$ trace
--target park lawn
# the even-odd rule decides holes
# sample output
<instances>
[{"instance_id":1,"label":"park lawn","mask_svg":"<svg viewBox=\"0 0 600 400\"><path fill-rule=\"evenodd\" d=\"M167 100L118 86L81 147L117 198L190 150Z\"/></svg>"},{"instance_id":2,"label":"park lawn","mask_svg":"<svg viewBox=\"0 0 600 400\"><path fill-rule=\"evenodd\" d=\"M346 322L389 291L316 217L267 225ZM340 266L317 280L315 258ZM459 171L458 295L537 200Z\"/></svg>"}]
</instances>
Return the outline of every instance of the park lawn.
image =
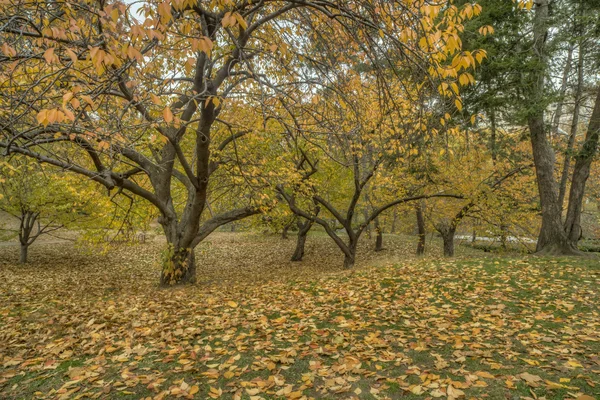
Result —
<instances>
[{"instance_id":1,"label":"park lawn","mask_svg":"<svg viewBox=\"0 0 600 400\"><path fill-rule=\"evenodd\" d=\"M355 399L449 399L600 399L600 264L597 259L550 259L531 257L484 258L471 256L453 260L439 258L411 259L353 270L291 275L281 280L258 276L234 282L228 269L227 279L212 278L197 285L170 289L157 289L156 251L149 245L123 249L109 256L73 255L69 265L18 266L8 264L0 265L0 398L90 398Z\"/></svg>"}]
</instances>

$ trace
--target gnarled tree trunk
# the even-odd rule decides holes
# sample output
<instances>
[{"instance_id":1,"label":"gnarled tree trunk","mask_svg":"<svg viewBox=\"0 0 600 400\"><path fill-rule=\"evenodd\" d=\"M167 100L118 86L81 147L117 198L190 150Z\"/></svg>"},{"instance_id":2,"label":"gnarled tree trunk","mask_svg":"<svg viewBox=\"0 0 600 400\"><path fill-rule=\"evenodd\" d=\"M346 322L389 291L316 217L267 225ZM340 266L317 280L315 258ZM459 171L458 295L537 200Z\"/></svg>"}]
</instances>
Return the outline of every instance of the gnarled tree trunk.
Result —
<instances>
[{"instance_id":1,"label":"gnarled tree trunk","mask_svg":"<svg viewBox=\"0 0 600 400\"><path fill-rule=\"evenodd\" d=\"M176 247L170 244L164 257L160 279L161 286L168 286L176 284L196 283L196 267L194 249L188 248Z\"/></svg>"},{"instance_id":2,"label":"gnarled tree trunk","mask_svg":"<svg viewBox=\"0 0 600 400\"><path fill-rule=\"evenodd\" d=\"M304 223L298 218L297 224L299 229L298 232L296 247L294 253L291 258L291 261L301 261L303 258L305 250L305 246L307 235L313 225L314 221L306 219Z\"/></svg>"},{"instance_id":3,"label":"gnarled tree trunk","mask_svg":"<svg viewBox=\"0 0 600 400\"><path fill-rule=\"evenodd\" d=\"M344 250L344 260L343 269L351 269L354 267L356 258L356 253L358 241L358 237L350 237L348 244Z\"/></svg>"},{"instance_id":4,"label":"gnarled tree trunk","mask_svg":"<svg viewBox=\"0 0 600 400\"><path fill-rule=\"evenodd\" d=\"M443 242L443 246L444 256L450 257L454 256L454 238L456 230L456 224L452 221L447 220L449 219L444 219L435 225L436 229L440 234L442 238Z\"/></svg>"}]
</instances>

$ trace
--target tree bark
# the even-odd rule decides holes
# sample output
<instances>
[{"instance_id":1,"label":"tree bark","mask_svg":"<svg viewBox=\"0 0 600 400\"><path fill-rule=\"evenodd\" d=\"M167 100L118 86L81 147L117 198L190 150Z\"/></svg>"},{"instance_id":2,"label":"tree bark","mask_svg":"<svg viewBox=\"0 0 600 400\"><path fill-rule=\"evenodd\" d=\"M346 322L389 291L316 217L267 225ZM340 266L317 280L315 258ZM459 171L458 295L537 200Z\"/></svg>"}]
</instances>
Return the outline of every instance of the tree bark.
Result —
<instances>
[{"instance_id":1,"label":"tree bark","mask_svg":"<svg viewBox=\"0 0 600 400\"><path fill-rule=\"evenodd\" d=\"M166 255L164 259L161 273L160 282L161 286L170 286L177 284L196 283L196 267L194 249L177 247L170 245Z\"/></svg>"},{"instance_id":2,"label":"tree bark","mask_svg":"<svg viewBox=\"0 0 600 400\"><path fill-rule=\"evenodd\" d=\"M348 245L345 251L344 252L345 258L344 256L344 261L343 268L346 269L351 269L353 268L355 264L357 245L358 238L356 238L350 237Z\"/></svg>"},{"instance_id":3,"label":"tree bark","mask_svg":"<svg viewBox=\"0 0 600 400\"><path fill-rule=\"evenodd\" d=\"M583 40L580 39L579 44L579 49L577 69L577 83L575 91L575 101L572 119L568 141L564 154L564 158L559 190L559 203L562 209L563 206L570 169L570 165L577 132L580 114L580 110L582 101L584 77L583 74L584 65L583 44ZM580 16L583 7L580 4ZM581 29L577 29L578 32Z\"/></svg>"},{"instance_id":4,"label":"tree bark","mask_svg":"<svg viewBox=\"0 0 600 400\"><path fill-rule=\"evenodd\" d=\"M288 232L291 225L291 222L290 224L286 224L282 229L282 233L281 236L282 240L287 240L288 238Z\"/></svg>"},{"instance_id":5,"label":"tree bark","mask_svg":"<svg viewBox=\"0 0 600 400\"><path fill-rule=\"evenodd\" d=\"M398 209L394 208L393 212L392 225L391 223L390 233L395 234L396 232L397 214L397 210Z\"/></svg>"},{"instance_id":6,"label":"tree bark","mask_svg":"<svg viewBox=\"0 0 600 400\"><path fill-rule=\"evenodd\" d=\"M299 219L297 223L299 229L298 232L296 247L294 253L291 258L291 261L302 261L304 254L305 250L305 246L307 235L313 225L313 220L306 220L303 224Z\"/></svg>"},{"instance_id":7,"label":"tree bark","mask_svg":"<svg viewBox=\"0 0 600 400\"><path fill-rule=\"evenodd\" d=\"M560 120L562 116L562 111L564 103L564 98L566 93L572 62L572 58L574 47L574 43L570 43L569 45L565 67L563 71L561 86L559 93L559 100L557 104L552 126L551 134L558 134L560 125ZM575 34L577 34L577 29L575 29Z\"/></svg>"},{"instance_id":8,"label":"tree bark","mask_svg":"<svg viewBox=\"0 0 600 400\"><path fill-rule=\"evenodd\" d=\"M21 243L20 246L20 264L24 264L27 263L28 259L28 248L29 246L30 245Z\"/></svg>"},{"instance_id":9,"label":"tree bark","mask_svg":"<svg viewBox=\"0 0 600 400\"><path fill-rule=\"evenodd\" d=\"M542 212L542 224L537 243L537 252L547 254L573 254L577 252L568 240L561 220L562 208L558 201L559 189L554 177L554 171L555 159L553 150L546 136L544 121L544 78L547 68L546 64L545 43L548 33L548 0L538 0L535 5L533 55L540 67L529 72L530 98L532 105L527 119L530 132L536 174Z\"/></svg>"},{"instance_id":10,"label":"tree bark","mask_svg":"<svg viewBox=\"0 0 600 400\"><path fill-rule=\"evenodd\" d=\"M374 221L374 225L376 233L376 236L375 251L378 252L383 250L383 236L381 227L379 223L379 218L375 218Z\"/></svg>"},{"instance_id":11,"label":"tree bark","mask_svg":"<svg viewBox=\"0 0 600 400\"><path fill-rule=\"evenodd\" d=\"M495 166L497 159L497 136L496 115L495 110L493 107L490 111L491 132L490 141L490 148L492 160Z\"/></svg>"},{"instance_id":12,"label":"tree bark","mask_svg":"<svg viewBox=\"0 0 600 400\"><path fill-rule=\"evenodd\" d=\"M443 244L444 256L451 257L455 256L454 255L454 238L455 234L454 231L449 231L441 235L443 239Z\"/></svg>"},{"instance_id":13,"label":"tree bark","mask_svg":"<svg viewBox=\"0 0 600 400\"><path fill-rule=\"evenodd\" d=\"M598 89L593 112L588 127L584 144L576 157L569 198L569 204L565 224L565 231L570 242L575 246L581 237L582 233L580 222L586 183L590 173L591 165L596 154L599 142L600 130L600 89Z\"/></svg>"},{"instance_id":14,"label":"tree bark","mask_svg":"<svg viewBox=\"0 0 600 400\"><path fill-rule=\"evenodd\" d=\"M457 224L456 218L452 220L444 219L436 224L435 228L440 234L442 238L443 242L443 248L444 256L450 257L454 257L454 238L456 230Z\"/></svg>"},{"instance_id":15,"label":"tree bark","mask_svg":"<svg viewBox=\"0 0 600 400\"><path fill-rule=\"evenodd\" d=\"M19 217L20 223L18 236L20 245L20 257L19 262L23 264L27 263L28 248L40 234L41 230L38 219L40 214L32 211L22 210L20 218ZM37 233L32 234L36 225L38 226Z\"/></svg>"},{"instance_id":16,"label":"tree bark","mask_svg":"<svg viewBox=\"0 0 600 400\"><path fill-rule=\"evenodd\" d=\"M354 267L355 261L355 254L345 254L344 260L343 269L348 270L346 269L351 269Z\"/></svg>"},{"instance_id":17,"label":"tree bark","mask_svg":"<svg viewBox=\"0 0 600 400\"><path fill-rule=\"evenodd\" d=\"M425 250L425 242L426 236L425 223L423 211L423 202L418 202L415 208L416 212L417 229L418 235L418 240L417 245L416 254L420 256L424 254Z\"/></svg>"}]
</instances>

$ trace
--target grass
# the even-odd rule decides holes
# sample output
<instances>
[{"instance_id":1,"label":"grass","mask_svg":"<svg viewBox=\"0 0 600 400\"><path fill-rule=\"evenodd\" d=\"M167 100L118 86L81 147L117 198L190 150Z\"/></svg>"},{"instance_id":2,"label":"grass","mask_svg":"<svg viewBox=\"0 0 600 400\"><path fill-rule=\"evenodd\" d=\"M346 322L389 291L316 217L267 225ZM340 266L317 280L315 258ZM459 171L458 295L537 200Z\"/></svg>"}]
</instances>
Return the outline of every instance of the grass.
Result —
<instances>
[{"instance_id":1,"label":"grass","mask_svg":"<svg viewBox=\"0 0 600 400\"><path fill-rule=\"evenodd\" d=\"M22 267L11 264L8 254L0 253L0 278L4 282L0 300L0 398L15 399L46 398L96 398L349 399L446 398L529 399L574 399L600 396L600 264L597 259L556 259L522 256L488 257L471 251L452 261L434 255L420 260L401 252L408 244L387 237L388 254L364 257L355 271L341 271L338 263L325 258L335 256L324 236L311 237L313 257L300 264L287 264L287 251L294 245L274 239L220 235L211 245L211 251L199 256L201 284L164 290L156 288L156 258L160 249L151 244L116 250L107 255L84 254L65 247L39 248L32 265ZM264 243L272 245L272 256L264 258ZM219 260L229 248L230 252L219 273Z\"/></svg>"}]
</instances>

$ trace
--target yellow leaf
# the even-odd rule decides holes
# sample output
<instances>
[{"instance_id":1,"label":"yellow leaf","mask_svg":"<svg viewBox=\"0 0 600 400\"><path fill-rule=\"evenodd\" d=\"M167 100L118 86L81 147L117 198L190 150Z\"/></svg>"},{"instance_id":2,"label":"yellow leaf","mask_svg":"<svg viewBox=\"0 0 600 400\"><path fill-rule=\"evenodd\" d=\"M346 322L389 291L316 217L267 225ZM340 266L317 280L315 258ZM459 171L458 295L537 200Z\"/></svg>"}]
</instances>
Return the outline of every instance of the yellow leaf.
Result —
<instances>
[{"instance_id":1,"label":"yellow leaf","mask_svg":"<svg viewBox=\"0 0 600 400\"><path fill-rule=\"evenodd\" d=\"M462 390L455 388L451 385L449 385L447 389L447 395L449 400L455 399L460 397L465 395L463 394L465 394Z\"/></svg>"},{"instance_id":2,"label":"yellow leaf","mask_svg":"<svg viewBox=\"0 0 600 400\"><path fill-rule=\"evenodd\" d=\"M165 122L170 123L173 121L173 115L171 109L168 107L166 107L163 111L163 117L165 121Z\"/></svg>"},{"instance_id":3,"label":"yellow leaf","mask_svg":"<svg viewBox=\"0 0 600 400\"><path fill-rule=\"evenodd\" d=\"M160 98L156 95L151 93L150 95L152 102L156 105L160 105L161 103Z\"/></svg>"},{"instance_id":4,"label":"yellow leaf","mask_svg":"<svg viewBox=\"0 0 600 400\"><path fill-rule=\"evenodd\" d=\"M48 111L47 116L46 118L49 123L54 123L57 119L57 111L56 109L52 109Z\"/></svg>"},{"instance_id":5,"label":"yellow leaf","mask_svg":"<svg viewBox=\"0 0 600 400\"><path fill-rule=\"evenodd\" d=\"M460 111L461 111L463 107L462 105L462 101L461 103L460 99L456 99L455 102L456 108Z\"/></svg>"},{"instance_id":6,"label":"yellow leaf","mask_svg":"<svg viewBox=\"0 0 600 400\"><path fill-rule=\"evenodd\" d=\"M233 14L237 22L243 29L247 29L247 24L243 17L238 13L237 12Z\"/></svg>"},{"instance_id":7,"label":"yellow leaf","mask_svg":"<svg viewBox=\"0 0 600 400\"><path fill-rule=\"evenodd\" d=\"M495 378L494 375L493 375L488 372L484 371L478 371L474 373L476 375L483 378L493 379Z\"/></svg>"},{"instance_id":8,"label":"yellow leaf","mask_svg":"<svg viewBox=\"0 0 600 400\"><path fill-rule=\"evenodd\" d=\"M44 52L43 56L47 63L50 64L55 60L54 52L54 48L49 48Z\"/></svg>"},{"instance_id":9,"label":"yellow leaf","mask_svg":"<svg viewBox=\"0 0 600 400\"><path fill-rule=\"evenodd\" d=\"M44 124L45 121L46 123L47 114L48 110L42 110L37 114L36 118L39 124L43 124L45 127L47 124L48 123Z\"/></svg>"},{"instance_id":10,"label":"yellow leaf","mask_svg":"<svg viewBox=\"0 0 600 400\"><path fill-rule=\"evenodd\" d=\"M65 50L67 53L67 54L72 61L72 62L76 62L78 59L77 54L72 50L68 48L65 48Z\"/></svg>"},{"instance_id":11,"label":"yellow leaf","mask_svg":"<svg viewBox=\"0 0 600 400\"><path fill-rule=\"evenodd\" d=\"M227 371L222 375L227 379L233 378L232 377L236 375L234 373L230 371Z\"/></svg>"},{"instance_id":12,"label":"yellow leaf","mask_svg":"<svg viewBox=\"0 0 600 400\"><path fill-rule=\"evenodd\" d=\"M416 395L419 395L424 393L423 387L420 385L416 385L410 389L410 392Z\"/></svg>"},{"instance_id":13,"label":"yellow leaf","mask_svg":"<svg viewBox=\"0 0 600 400\"><path fill-rule=\"evenodd\" d=\"M238 304L236 302L232 301L228 301L227 303L230 307L234 308L238 307Z\"/></svg>"}]
</instances>

